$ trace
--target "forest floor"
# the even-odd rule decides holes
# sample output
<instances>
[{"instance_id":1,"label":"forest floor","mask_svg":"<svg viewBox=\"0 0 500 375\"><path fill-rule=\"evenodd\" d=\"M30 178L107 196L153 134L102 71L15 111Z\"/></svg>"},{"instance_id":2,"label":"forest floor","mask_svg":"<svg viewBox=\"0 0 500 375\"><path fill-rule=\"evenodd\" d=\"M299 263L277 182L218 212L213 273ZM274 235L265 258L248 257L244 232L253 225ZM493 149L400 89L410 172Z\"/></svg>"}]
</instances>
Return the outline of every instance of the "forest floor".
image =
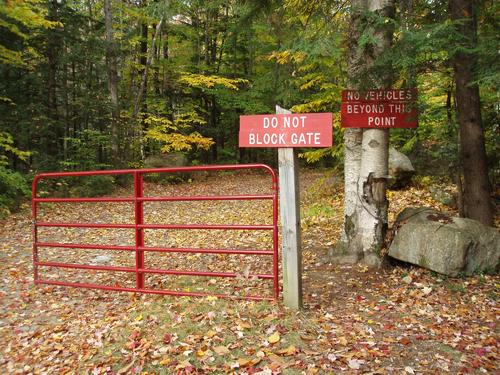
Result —
<instances>
[{"instance_id":1,"label":"forest floor","mask_svg":"<svg viewBox=\"0 0 500 375\"><path fill-rule=\"evenodd\" d=\"M305 170L301 176L301 209L303 233L305 308L298 312L286 308L280 303L202 297L198 298L145 295L33 284L31 217L28 206L2 223L0 234L1 309L0 314L0 373L181 374L237 373L242 374L287 374L360 373L389 374L498 373L498 295L500 277L483 275L454 279L405 265L395 265L379 270L370 270L363 266L333 265L325 262L326 254L338 237L342 223L342 187L331 173ZM241 255L147 253L146 267L206 270L235 271L243 276L233 279L157 275L146 277L146 286L184 291L205 291L217 293L273 295L271 283L244 277L255 272L271 272L271 261L264 257ZM269 224L273 213L269 202L154 202L145 204L145 221L151 223ZM145 232L146 244L152 246L232 248L271 247L271 236L264 232L185 230L150 230ZM219 176L204 176L187 183L172 185L146 183L145 190L149 195L192 194L202 195L267 192L271 186L267 176L252 173L240 174L225 173ZM132 207L127 203L52 204L42 204L39 216L45 221L133 222ZM39 241L133 245L131 230L78 229L58 228L39 231ZM134 253L115 251L42 248L39 260L89 264L133 266ZM42 266L39 273L44 279L102 283L108 285L134 286L133 274L107 272L63 270ZM390 221L403 208L410 205L426 205L442 208L423 187L390 192ZM129 195L130 191L120 189L115 196Z\"/></svg>"}]
</instances>

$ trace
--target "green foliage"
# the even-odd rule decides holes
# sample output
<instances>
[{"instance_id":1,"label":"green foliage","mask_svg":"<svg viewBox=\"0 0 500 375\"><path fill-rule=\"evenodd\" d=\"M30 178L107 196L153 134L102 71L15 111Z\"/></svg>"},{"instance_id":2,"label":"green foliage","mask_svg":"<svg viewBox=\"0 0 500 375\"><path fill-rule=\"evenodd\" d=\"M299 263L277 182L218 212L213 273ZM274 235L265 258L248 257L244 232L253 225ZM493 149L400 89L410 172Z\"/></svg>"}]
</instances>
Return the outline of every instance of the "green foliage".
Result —
<instances>
[{"instance_id":1,"label":"green foliage","mask_svg":"<svg viewBox=\"0 0 500 375\"><path fill-rule=\"evenodd\" d=\"M83 177L75 184L69 188L69 195L72 197L95 197L108 195L112 193L115 187L115 182L114 177L110 176L100 175L95 176L91 176Z\"/></svg>"},{"instance_id":2,"label":"green foliage","mask_svg":"<svg viewBox=\"0 0 500 375\"><path fill-rule=\"evenodd\" d=\"M109 136L98 131L88 129L90 130L84 130L76 134L76 137L69 137L65 138L68 157L64 160L60 162L60 166L65 170L89 170L102 169L110 165L103 163L99 160L99 152L105 152L109 147Z\"/></svg>"},{"instance_id":3,"label":"green foliage","mask_svg":"<svg viewBox=\"0 0 500 375\"><path fill-rule=\"evenodd\" d=\"M8 1L0 6L0 29L6 30L15 38L21 42L21 47L11 47L8 42L0 41L0 63L16 66L22 66L26 65L24 53L36 56L32 48L26 48L25 42L29 39L29 33L40 29L49 29L61 26L61 23L52 21L45 18L46 11L41 0L26 0L22 1Z\"/></svg>"},{"instance_id":4,"label":"green foliage","mask_svg":"<svg viewBox=\"0 0 500 375\"><path fill-rule=\"evenodd\" d=\"M18 158L24 161L30 156L30 152L20 150L14 146L14 138L9 133L5 132L0 132L0 167L4 167L8 165L9 154Z\"/></svg>"},{"instance_id":5,"label":"green foliage","mask_svg":"<svg viewBox=\"0 0 500 375\"><path fill-rule=\"evenodd\" d=\"M9 214L11 210L17 208L22 200L31 196L31 192L29 188L26 180L20 173L11 171L3 166L0 166L0 219L4 218Z\"/></svg>"}]
</instances>

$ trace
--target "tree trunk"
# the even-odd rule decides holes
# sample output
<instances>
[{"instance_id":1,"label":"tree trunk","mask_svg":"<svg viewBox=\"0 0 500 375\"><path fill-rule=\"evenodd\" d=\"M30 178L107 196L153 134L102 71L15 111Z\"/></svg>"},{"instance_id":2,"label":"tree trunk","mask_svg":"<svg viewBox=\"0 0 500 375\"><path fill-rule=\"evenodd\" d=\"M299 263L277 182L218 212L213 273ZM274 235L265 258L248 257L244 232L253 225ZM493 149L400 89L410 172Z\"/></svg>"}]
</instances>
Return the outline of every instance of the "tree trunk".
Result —
<instances>
[{"instance_id":1,"label":"tree trunk","mask_svg":"<svg viewBox=\"0 0 500 375\"><path fill-rule=\"evenodd\" d=\"M457 30L464 39L462 47L452 56L452 60L455 74L456 96L458 120L460 128L460 138L461 158L463 166L464 180L464 196L465 210L467 217L477 220L486 225L493 225L493 212L491 202L491 187L488 176L488 170L480 106L479 86L474 82L474 69L477 62L477 56L474 50L477 44L476 15L476 2L467 0L450 0L449 4L452 21L457 21Z\"/></svg>"},{"instance_id":2,"label":"tree trunk","mask_svg":"<svg viewBox=\"0 0 500 375\"><path fill-rule=\"evenodd\" d=\"M57 83L58 57L60 50L61 40L57 30L50 30L48 39L46 55L47 57L48 72L47 81L47 115L51 122L50 126L52 127L53 131L52 135L47 138L46 147L46 154L56 156L60 149L59 145L62 140L63 135L61 129L59 119L57 96ZM52 0L49 7L48 19L51 21L59 21L58 10L59 6L57 1Z\"/></svg>"},{"instance_id":3,"label":"tree trunk","mask_svg":"<svg viewBox=\"0 0 500 375\"><path fill-rule=\"evenodd\" d=\"M111 0L105 0L104 3L105 25L106 33L106 60L108 76L108 88L110 93L111 109L111 140L112 158L115 163L119 162L120 158L119 143L120 143L119 134L119 110L118 87L117 61L116 54L116 48L113 36L113 25L111 5Z\"/></svg>"},{"instance_id":4,"label":"tree trunk","mask_svg":"<svg viewBox=\"0 0 500 375\"><path fill-rule=\"evenodd\" d=\"M144 68L143 72L140 86L135 100L134 107L133 118L136 119L139 111L140 106L142 102L143 96L145 93L147 83L147 79L148 71L153 59L156 43L163 21L163 17L162 17L156 27L155 33L153 37L151 48L148 55Z\"/></svg>"},{"instance_id":5,"label":"tree trunk","mask_svg":"<svg viewBox=\"0 0 500 375\"><path fill-rule=\"evenodd\" d=\"M358 231L358 188L361 154L362 129L358 128L347 128L344 132L344 182L345 186L344 191L344 225L340 240L336 245L334 253L338 261L351 263L359 260L362 253L359 248L354 242L356 234ZM364 55L357 45L357 42L361 34L362 11L366 5L366 1L360 0L352 0L352 11L349 34L348 67L348 87L354 89L358 88L355 78L359 73L364 60Z\"/></svg>"},{"instance_id":6,"label":"tree trunk","mask_svg":"<svg viewBox=\"0 0 500 375\"><path fill-rule=\"evenodd\" d=\"M344 225L342 236L333 252L336 261L353 263L361 260L372 266L378 266L380 262L380 250L384 242L387 225L388 203L386 197L386 181L388 173L388 129L361 129L351 128L344 131L345 150L344 159L345 178ZM389 68L386 76L378 76L370 82L364 81L362 86L358 77L370 68L374 60L390 47L392 40L392 28L388 26L370 25L363 18L366 11L375 12L384 17L392 17L394 12L394 0L356 0L352 2L352 12L349 51L349 85L351 89L383 88L390 87L391 76ZM361 51L358 44L361 35L366 32L370 33L376 38L376 44Z\"/></svg>"},{"instance_id":7,"label":"tree trunk","mask_svg":"<svg viewBox=\"0 0 500 375\"><path fill-rule=\"evenodd\" d=\"M164 17L162 16L159 22L156 26L155 32L152 40L152 44L144 64L144 69L142 75L140 86L135 99L134 103L133 116L133 120L136 124L137 117L143 100L143 97L146 93L148 71L149 71L155 51L156 42L158 38L162 25ZM139 130L139 137L141 158L144 160L146 156L146 152L143 138L143 134L145 129L143 129L144 124L141 124Z\"/></svg>"}]
</instances>

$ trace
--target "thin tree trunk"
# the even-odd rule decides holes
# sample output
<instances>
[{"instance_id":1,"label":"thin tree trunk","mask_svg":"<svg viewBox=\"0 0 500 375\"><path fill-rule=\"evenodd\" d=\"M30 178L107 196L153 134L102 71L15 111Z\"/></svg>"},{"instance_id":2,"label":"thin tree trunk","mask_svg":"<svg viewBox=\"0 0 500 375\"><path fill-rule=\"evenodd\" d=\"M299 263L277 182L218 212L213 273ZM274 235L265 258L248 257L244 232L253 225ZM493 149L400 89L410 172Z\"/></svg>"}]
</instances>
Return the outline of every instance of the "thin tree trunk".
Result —
<instances>
[{"instance_id":1,"label":"thin tree trunk","mask_svg":"<svg viewBox=\"0 0 500 375\"><path fill-rule=\"evenodd\" d=\"M117 61L115 44L113 36L113 22L111 6L111 0L104 0L105 27L106 31L106 59L108 75L108 88L110 93L111 109L111 140L112 158L115 163L120 160L119 142L120 144L119 135L119 109L118 86Z\"/></svg>"},{"instance_id":2,"label":"thin tree trunk","mask_svg":"<svg viewBox=\"0 0 500 375\"><path fill-rule=\"evenodd\" d=\"M155 49L156 43L162 23L163 23L163 15L156 27L155 33L152 41L152 45L148 55L147 59L142 76L141 83L136 98L134 105L133 118L137 119L138 112L143 99L143 97L147 83L147 79L148 71L152 61Z\"/></svg>"},{"instance_id":3,"label":"thin tree trunk","mask_svg":"<svg viewBox=\"0 0 500 375\"><path fill-rule=\"evenodd\" d=\"M152 44L148 54L147 60L145 62L144 68L139 89L134 103L133 116L132 116L134 125L136 123L138 114L146 91L147 83L148 72L151 65L152 61L155 51L156 41L160 33L164 17L162 16L159 22L156 26L155 33L152 40ZM141 159L145 160L146 154L145 146L143 138L144 128L142 123L139 128L138 133L139 138Z\"/></svg>"},{"instance_id":4,"label":"thin tree trunk","mask_svg":"<svg viewBox=\"0 0 500 375\"><path fill-rule=\"evenodd\" d=\"M488 170L485 146L484 132L482 124L480 105L479 87L474 81L474 68L478 59L475 52L465 52L474 49L477 43L476 16L476 1L464 0L450 0L449 4L452 21L458 21L457 30L464 38L465 42L460 51L455 53L452 58L455 75L457 109L460 132L461 159L463 164L464 182L465 187L464 192L465 212L469 218L477 220L486 225L493 225L493 212L491 202L491 187L488 176Z\"/></svg>"},{"instance_id":5,"label":"thin tree trunk","mask_svg":"<svg viewBox=\"0 0 500 375\"><path fill-rule=\"evenodd\" d=\"M52 121L51 125L54 130L53 136L49 137L46 143L46 151L47 155L57 155L60 149L59 144L62 140L62 133L60 128L58 108L57 97L57 82L58 58L59 48L61 41L57 33L57 30L52 30L48 38L47 49L47 62L48 66L47 87L47 102L48 118ZM59 6L57 1L53 0L50 4L49 7L48 19L51 21L58 21L57 10Z\"/></svg>"}]
</instances>

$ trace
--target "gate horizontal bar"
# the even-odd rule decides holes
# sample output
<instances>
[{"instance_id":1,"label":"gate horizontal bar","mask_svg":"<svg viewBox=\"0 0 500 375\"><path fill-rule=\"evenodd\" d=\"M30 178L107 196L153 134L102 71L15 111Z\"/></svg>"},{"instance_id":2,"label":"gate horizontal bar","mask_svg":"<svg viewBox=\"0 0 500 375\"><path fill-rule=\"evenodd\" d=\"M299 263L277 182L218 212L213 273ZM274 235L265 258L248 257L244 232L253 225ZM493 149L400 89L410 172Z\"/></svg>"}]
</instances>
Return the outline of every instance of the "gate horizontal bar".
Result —
<instances>
[{"instance_id":1,"label":"gate horizontal bar","mask_svg":"<svg viewBox=\"0 0 500 375\"><path fill-rule=\"evenodd\" d=\"M142 197L138 198L132 197L108 197L64 198L33 198L33 202L40 203L81 203L104 202L102 203L111 202L129 202L142 201L146 202L167 201L209 201L232 200L265 200L267 199L272 200L274 196L270 194L264 194L260 195L239 195L217 196L191 196L173 197L167 196L161 197Z\"/></svg>"},{"instance_id":2,"label":"gate horizontal bar","mask_svg":"<svg viewBox=\"0 0 500 375\"><path fill-rule=\"evenodd\" d=\"M76 249L80 248L83 249L96 249L126 251L134 251L136 250L135 246L123 246L109 245L87 244L80 244L64 243L42 242L38 242L34 244L39 247L63 248Z\"/></svg>"},{"instance_id":3,"label":"gate horizontal bar","mask_svg":"<svg viewBox=\"0 0 500 375\"><path fill-rule=\"evenodd\" d=\"M174 248L152 247L138 247L138 250L155 252L176 253L189 253L212 254L230 254L253 255L272 255L275 253L271 250L257 250L251 249L247 250L239 249L215 249L193 248ZM36 242L35 245L39 247L64 248L73 249L99 249L106 250L129 251L135 251L137 247L133 246L100 245L96 244L82 244L64 243L42 242Z\"/></svg>"},{"instance_id":4,"label":"gate horizontal bar","mask_svg":"<svg viewBox=\"0 0 500 375\"><path fill-rule=\"evenodd\" d=\"M69 223L47 222L36 222L33 224L37 227L65 227L88 228L97 228L124 229L131 228L135 229L137 225L133 224L118 224L84 223Z\"/></svg>"},{"instance_id":5,"label":"gate horizontal bar","mask_svg":"<svg viewBox=\"0 0 500 375\"><path fill-rule=\"evenodd\" d=\"M198 271L176 270L150 269L138 269L139 272L157 274L175 275L198 276L204 276L211 277L209 276L220 277L238 277L242 275L236 273L230 272L220 272ZM275 275L269 274L249 274L246 278L269 279L273 279Z\"/></svg>"},{"instance_id":6,"label":"gate horizontal bar","mask_svg":"<svg viewBox=\"0 0 500 375\"><path fill-rule=\"evenodd\" d=\"M88 265L68 263L52 262L36 262L36 266L65 268L78 269L86 269L100 271L112 271L136 273L136 272L143 273L175 275L218 277L237 277L241 275L231 272L218 272L200 271L178 270L174 270L152 269L127 267L96 265ZM249 274L246 278L273 279L275 275L269 274Z\"/></svg>"},{"instance_id":7,"label":"gate horizontal bar","mask_svg":"<svg viewBox=\"0 0 500 375\"><path fill-rule=\"evenodd\" d=\"M33 202L40 203L57 203L61 202L64 203L68 203L101 202L134 202L136 199L133 197L94 197L90 198L89 196L84 198L32 198Z\"/></svg>"},{"instance_id":8,"label":"gate horizontal bar","mask_svg":"<svg viewBox=\"0 0 500 375\"><path fill-rule=\"evenodd\" d=\"M62 268L81 269L86 269L100 271L109 271L130 272L137 272L136 268L128 267L115 266L93 265L88 265L68 263L54 262L41 262L39 261L34 264L38 266L49 267L58 267Z\"/></svg>"},{"instance_id":9,"label":"gate horizontal bar","mask_svg":"<svg viewBox=\"0 0 500 375\"><path fill-rule=\"evenodd\" d=\"M69 223L47 222L39 222L34 225L40 227L64 227L87 228L120 228L125 229L129 228L154 229L179 229L186 230L190 229L201 230L207 229L216 230L273 230L275 226L271 225L230 225L208 224L141 224L137 225L133 224L115 224L93 223Z\"/></svg>"},{"instance_id":10,"label":"gate horizontal bar","mask_svg":"<svg viewBox=\"0 0 500 375\"><path fill-rule=\"evenodd\" d=\"M62 172L42 173L35 176L35 182L42 178L74 177L101 175L110 175L139 174L141 175L155 173L168 173L185 172L208 171L237 170L252 169L260 169L267 170L273 178L273 183L276 182L274 170L269 166L262 164L235 164L231 165L212 165L200 166L178 167L155 168L143 169L133 169L111 170L84 171L66 172Z\"/></svg>"},{"instance_id":11,"label":"gate horizontal bar","mask_svg":"<svg viewBox=\"0 0 500 375\"><path fill-rule=\"evenodd\" d=\"M185 248L173 248L151 247L139 247L138 250L148 251L155 252L178 253L189 253L212 254L231 254L254 255L272 255L275 253L271 250L256 250L252 249L250 250L228 249L219 249Z\"/></svg>"},{"instance_id":12,"label":"gate horizontal bar","mask_svg":"<svg viewBox=\"0 0 500 375\"><path fill-rule=\"evenodd\" d=\"M39 279L34 282L38 284L75 287L79 288L96 289L112 291L119 291L126 292L143 293L165 295L176 296L199 297L207 297L211 296L213 297L234 299L263 300L267 300L271 301L276 298L270 297L248 295L240 296L228 294L218 294L198 292L187 292L151 289L142 289L103 285L88 283L84 283L64 282Z\"/></svg>"},{"instance_id":13,"label":"gate horizontal bar","mask_svg":"<svg viewBox=\"0 0 500 375\"><path fill-rule=\"evenodd\" d=\"M272 200L275 195L267 194L263 194L261 195L240 195L218 196L186 196L172 197L168 196L152 197L145 197L137 198L138 201L150 202L161 201L208 201L231 200L265 200L267 199Z\"/></svg>"},{"instance_id":14,"label":"gate horizontal bar","mask_svg":"<svg viewBox=\"0 0 500 375\"><path fill-rule=\"evenodd\" d=\"M207 224L145 224L141 224L136 227L146 229L187 229L201 230L205 229L218 230L272 230L274 229L273 225L229 225Z\"/></svg>"}]
</instances>

